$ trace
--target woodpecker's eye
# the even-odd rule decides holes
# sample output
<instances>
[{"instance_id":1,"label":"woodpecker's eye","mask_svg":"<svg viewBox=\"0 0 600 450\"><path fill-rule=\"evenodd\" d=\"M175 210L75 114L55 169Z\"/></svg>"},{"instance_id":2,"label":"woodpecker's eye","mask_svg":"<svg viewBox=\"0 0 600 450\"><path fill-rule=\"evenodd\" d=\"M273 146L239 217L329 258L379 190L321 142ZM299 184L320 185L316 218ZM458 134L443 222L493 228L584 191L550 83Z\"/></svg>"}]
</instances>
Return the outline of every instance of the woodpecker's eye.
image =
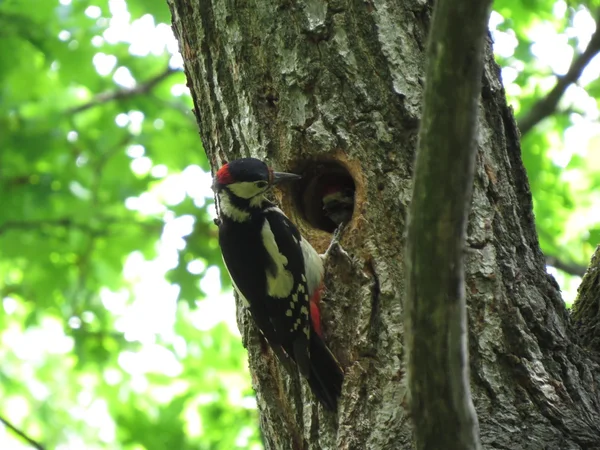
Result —
<instances>
[{"instance_id":1,"label":"woodpecker's eye","mask_svg":"<svg viewBox=\"0 0 600 450\"><path fill-rule=\"evenodd\" d=\"M262 189L263 188L267 187L268 183L267 181L258 181L256 184L257 187Z\"/></svg>"}]
</instances>

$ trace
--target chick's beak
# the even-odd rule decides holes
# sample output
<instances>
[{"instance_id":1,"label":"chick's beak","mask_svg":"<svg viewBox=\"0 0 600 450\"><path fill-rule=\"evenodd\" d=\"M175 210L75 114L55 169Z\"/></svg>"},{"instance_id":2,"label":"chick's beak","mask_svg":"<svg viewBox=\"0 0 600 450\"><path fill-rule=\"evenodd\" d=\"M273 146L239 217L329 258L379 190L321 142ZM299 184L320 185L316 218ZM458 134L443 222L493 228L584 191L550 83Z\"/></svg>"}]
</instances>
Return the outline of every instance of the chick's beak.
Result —
<instances>
[{"instance_id":1,"label":"chick's beak","mask_svg":"<svg viewBox=\"0 0 600 450\"><path fill-rule=\"evenodd\" d=\"M290 173L280 172L273 172L272 175L272 180L271 185L275 185L286 182L298 180L302 178L301 175L294 174Z\"/></svg>"}]
</instances>

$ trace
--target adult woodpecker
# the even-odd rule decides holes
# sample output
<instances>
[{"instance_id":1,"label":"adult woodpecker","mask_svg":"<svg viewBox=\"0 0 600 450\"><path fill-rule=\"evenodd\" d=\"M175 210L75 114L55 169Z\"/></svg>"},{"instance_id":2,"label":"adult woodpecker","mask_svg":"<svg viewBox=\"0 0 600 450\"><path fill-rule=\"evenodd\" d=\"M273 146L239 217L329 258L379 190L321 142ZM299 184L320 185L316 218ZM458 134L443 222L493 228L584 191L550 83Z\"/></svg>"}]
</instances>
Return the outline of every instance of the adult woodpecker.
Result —
<instances>
[{"instance_id":1,"label":"adult woodpecker","mask_svg":"<svg viewBox=\"0 0 600 450\"><path fill-rule=\"evenodd\" d=\"M253 158L243 158L225 164L217 172L214 183L219 209L219 241L224 261L235 288L263 335L281 360L291 358L317 398L327 409L336 410L344 375L339 364L324 342L322 336L319 309L319 302L324 272L321 257L301 235L296 227L265 195L271 187L282 182L300 179L299 175L272 171L264 162Z\"/></svg>"}]
</instances>

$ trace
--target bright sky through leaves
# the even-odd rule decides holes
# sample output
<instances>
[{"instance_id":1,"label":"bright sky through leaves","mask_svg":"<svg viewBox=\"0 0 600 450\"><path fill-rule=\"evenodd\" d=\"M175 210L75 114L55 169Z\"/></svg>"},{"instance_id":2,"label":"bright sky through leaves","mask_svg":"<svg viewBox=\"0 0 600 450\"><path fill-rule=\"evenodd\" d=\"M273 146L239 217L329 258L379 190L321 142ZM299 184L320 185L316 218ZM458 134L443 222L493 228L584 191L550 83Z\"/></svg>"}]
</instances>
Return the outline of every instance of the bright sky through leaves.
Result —
<instances>
[{"instance_id":1,"label":"bright sky through leaves","mask_svg":"<svg viewBox=\"0 0 600 450\"><path fill-rule=\"evenodd\" d=\"M1 233L0 277L0 358L3 362L0 387L0 413L48 446L57 449L152 449L152 438L164 437L172 448L198 448L201 443L214 449L259 448L256 409L236 324L235 307L226 276L220 273L220 260L211 219L215 215L211 183L183 75L179 72L140 96L94 104L99 95L140 87L165 69L182 69L182 59L168 22L168 8L164 0L48 0L27 8L29 0L0 3L0 14L8 7L24 7L23 18L34 22L21 28L12 20L16 35L4 48L16 48L9 62L0 66L0 74L7 96L0 98L0 116L10 138L0 132L1 156L10 163L9 180L14 182L2 198L9 205L0 212L0 221L47 222L36 228ZM584 70L579 82L570 86L559 104L563 113L546 119L523 138L523 155L533 191L539 235L543 250L585 265L600 232L600 133L598 104L600 60L597 56ZM531 13L521 1L503 0L489 20L506 90L517 116L556 84L556 76L566 73L575 54L584 50L595 30L595 20L583 6L572 10L561 0L545 11L541 6ZM560 282L566 302L572 302L579 280L550 268ZM27 449L31 448L0 424L0 449ZM70 115L70 109L89 103L91 108Z\"/></svg>"}]
</instances>

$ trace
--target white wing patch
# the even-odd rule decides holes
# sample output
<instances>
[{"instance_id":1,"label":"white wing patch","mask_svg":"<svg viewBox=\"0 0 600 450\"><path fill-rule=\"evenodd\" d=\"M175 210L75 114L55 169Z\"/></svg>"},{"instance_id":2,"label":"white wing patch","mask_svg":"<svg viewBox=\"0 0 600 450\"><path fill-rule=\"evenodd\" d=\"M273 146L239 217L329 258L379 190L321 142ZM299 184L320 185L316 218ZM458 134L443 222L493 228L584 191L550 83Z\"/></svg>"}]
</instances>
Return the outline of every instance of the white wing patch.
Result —
<instances>
[{"instance_id":1,"label":"white wing patch","mask_svg":"<svg viewBox=\"0 0 600 450\"><path fill-rule=\"evenodd\" d=\"M267 271L266 275L267 281L267 292L269 296L279 298L286 298L290 296L294 286L294 281L292 273L286 269L288 262L287 258L280 252L276 242L268 220L265 219L261 232L263 243L275 266L274 274Z\"/></svg>"},{"instance_id":2,"label":"white wing patch","mask_svg":"<svg viewBox=\"0 0 600 450\"><path fill-rule=\"evenodd\" d=\"M299 243L303 254L306 277L303 276L303 281L307 282L308 292L312 295L321 284L324 274L324 269L322 259L320 256L308 241L307 242L302 236ZM274 206L266 209L265 212L275 212L280 214L287 218L284 212L279 208ZM293 239L297 242L295 235Z\"/></svg>"}]
</instances>

